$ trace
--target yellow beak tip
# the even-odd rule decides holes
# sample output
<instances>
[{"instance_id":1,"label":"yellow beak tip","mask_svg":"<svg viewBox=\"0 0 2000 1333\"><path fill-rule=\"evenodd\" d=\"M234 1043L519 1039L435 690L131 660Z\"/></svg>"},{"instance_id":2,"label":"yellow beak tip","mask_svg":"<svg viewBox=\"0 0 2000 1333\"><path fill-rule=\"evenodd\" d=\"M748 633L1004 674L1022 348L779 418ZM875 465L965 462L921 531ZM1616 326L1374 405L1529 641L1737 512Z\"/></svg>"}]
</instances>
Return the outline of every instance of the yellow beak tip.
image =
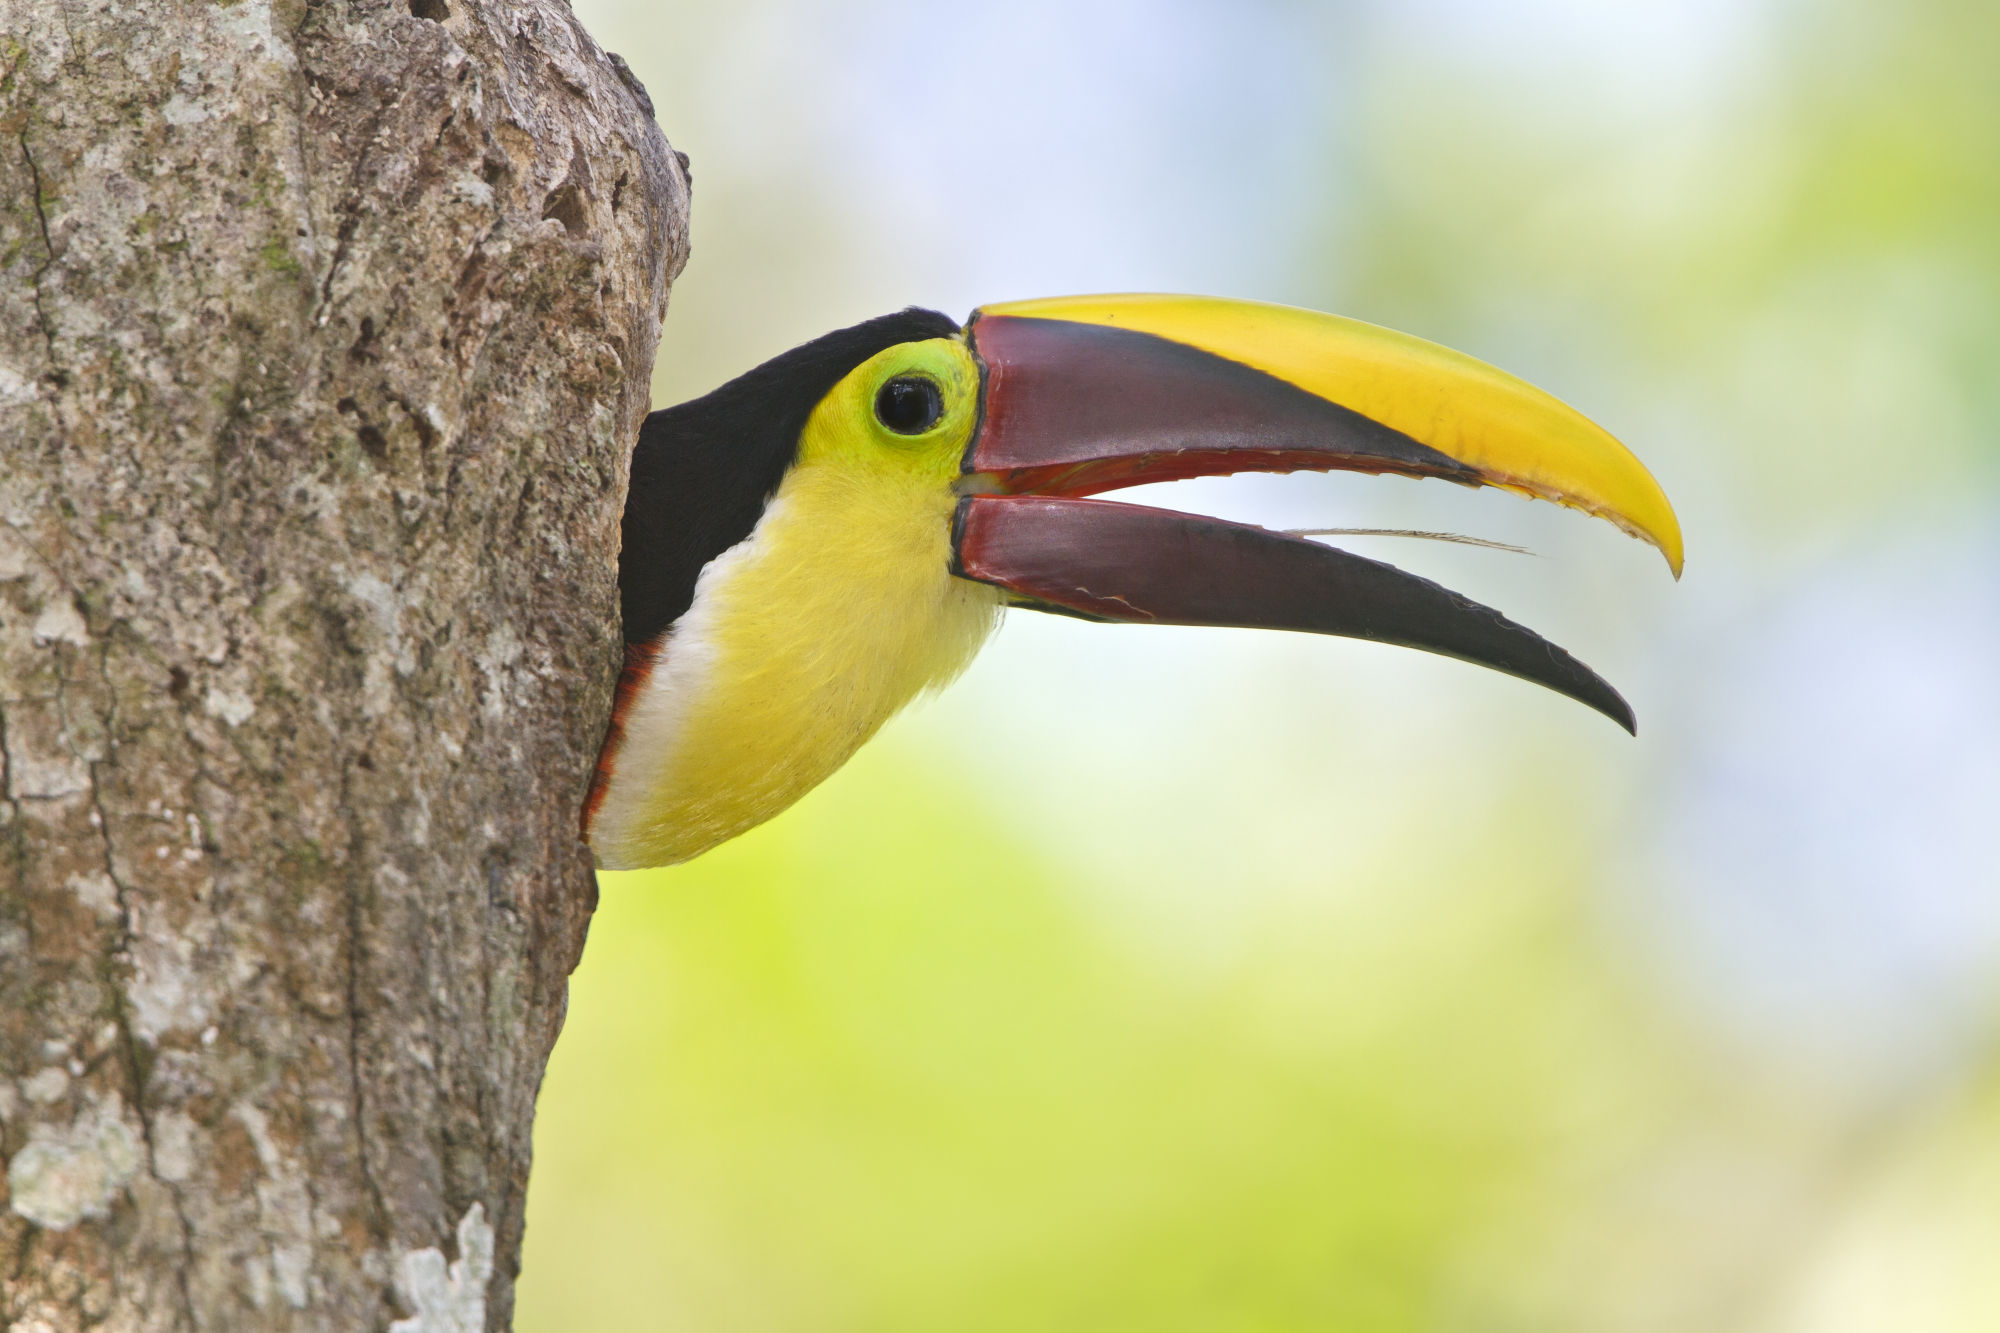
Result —
<instances>
[{"instance_id":1,"label":"yellow beak tip","mask_svg":"<svg viewBox=\"0 0 2000 1333\"><path fill-rule=\"evenodd\" d=\"M1676 583L1681 579L1684 567L1684 549L1682 532L1677 517L1661 495L1660 500L1661 514L1650 522L1628 528L1635 535L1655 546L1663 556Z\"/></svg>"},{"instance_id":2,"label":"yellow beak tip","mask_svg":"<svg viewBox=\"0 0 2000 1333\"><path fill-rule=\"evenodd\" d=\"M1659 534L1648 534L1648 539L1658 548L1668 564L1672 576L1676 582L1680 581L1684 567L1684 550L1680 532L1677 525Z\"/></svg>"}]
</instances>

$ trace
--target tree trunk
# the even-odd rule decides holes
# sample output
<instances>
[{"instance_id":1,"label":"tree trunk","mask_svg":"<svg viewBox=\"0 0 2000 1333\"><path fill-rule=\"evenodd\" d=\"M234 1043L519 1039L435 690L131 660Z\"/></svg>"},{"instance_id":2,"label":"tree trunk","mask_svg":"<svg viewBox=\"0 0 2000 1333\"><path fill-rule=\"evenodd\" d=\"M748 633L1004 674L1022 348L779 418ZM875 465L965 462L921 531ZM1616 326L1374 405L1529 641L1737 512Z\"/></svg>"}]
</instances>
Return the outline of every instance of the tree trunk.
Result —
<instances>
[{"instance_id":1,"label":"tree trunk","mask_svg":"<svg viewBox=\"0 0 2000 1333\"><path fill-rule=\"evenodd\" d=\"M0 1328L468 1330L509 1325L535 1099L595 894L576 823L620 660L615 579L619 511L669 283L686 257L687 176L622 62L601 52L558 0L0 0L0 1160Z\"/></svg>"}]
</instances>

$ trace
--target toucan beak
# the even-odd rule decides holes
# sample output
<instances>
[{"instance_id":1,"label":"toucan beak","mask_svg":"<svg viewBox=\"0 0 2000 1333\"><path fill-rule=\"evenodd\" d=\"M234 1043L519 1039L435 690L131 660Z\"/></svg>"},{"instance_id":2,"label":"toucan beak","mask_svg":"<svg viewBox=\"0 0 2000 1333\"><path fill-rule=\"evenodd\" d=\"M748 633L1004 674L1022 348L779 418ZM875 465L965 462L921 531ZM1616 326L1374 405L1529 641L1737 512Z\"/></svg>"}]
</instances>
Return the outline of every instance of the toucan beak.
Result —
<instances>
[{"instance_id":1,"label":"toucan beak","mask_svg":"<svg viewBox=\"0 0 2000 1333\"><path fill-rule=\"evenodd\" d=\"M1291 629L1375 640L1449 655L1545 685L1636 729L1631 709L1609 684L1562 649L1486 607L1386 564L1264 528L1081 497L1128 485L1245 471L1344 470L1426 476L1514 490L1597 514L1660 548L1677 578L1683 557L1678 521L1658 484L1625 446L1564 403L1482 362L1403 334L1307 310L1205 298L1127 295L1056 299L982 307L967 328L983 376L981 420L966 451L954 534L954 574L1006 588L1021 603L1101 620Z\"/></svg>"}]
</instances>

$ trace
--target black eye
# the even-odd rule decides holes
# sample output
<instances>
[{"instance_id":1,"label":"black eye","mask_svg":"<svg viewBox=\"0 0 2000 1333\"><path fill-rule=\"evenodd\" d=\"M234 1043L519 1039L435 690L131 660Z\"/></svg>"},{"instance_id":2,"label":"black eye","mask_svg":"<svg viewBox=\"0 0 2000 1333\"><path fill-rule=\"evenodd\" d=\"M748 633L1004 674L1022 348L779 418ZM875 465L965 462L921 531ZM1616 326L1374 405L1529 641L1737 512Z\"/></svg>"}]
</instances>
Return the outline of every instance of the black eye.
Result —
<instances>
[{"instance_id":1,"label":"black eye","mask_svg":"<svg viewBox=\"0 0 2000 1333\"><path fill-rule=\"evenodd\" d=\"M932 428L943 414L942 396L935 382L926 377L909 375L890 379L879 390L875 403L875 412L879 421L891 431L905 435L919 435Z\"/></svg>"}]
</instances>

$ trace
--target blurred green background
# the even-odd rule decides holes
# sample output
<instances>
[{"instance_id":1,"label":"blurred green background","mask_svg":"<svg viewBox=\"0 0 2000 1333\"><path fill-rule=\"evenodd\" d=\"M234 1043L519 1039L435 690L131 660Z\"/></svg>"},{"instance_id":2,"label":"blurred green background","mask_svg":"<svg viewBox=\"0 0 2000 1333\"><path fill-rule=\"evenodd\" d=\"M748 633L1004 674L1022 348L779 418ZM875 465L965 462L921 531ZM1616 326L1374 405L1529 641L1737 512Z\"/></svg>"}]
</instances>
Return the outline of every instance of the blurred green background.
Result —
<instances>
[{"instance_id":1,"label":"blurred green background","mask_svg":"<svg viewBox=\"0 0 2000 1333\"><path fill-rule=\"evenodd\" d=\"M1573 649L1628 691L1642 719L1638 742L1555 695L1434 657L1302 636L1103 627L1017 612L964 681L908 714L791 814L685 868L603 878L603 897L541 1103L519 1319L524 1330L1390 1330L1921 1333L2000 1328L2000 95L2000 6L1931 0L1594 0L959 4L577 0L581 21L640 74L694 172L694 251L666 326L653 400L677 402L826 329L891 310L1099 290L1197 291L1318 306L1415 332L1492 360L1566 397L1630 442L1674 496L1688 534L1685 582L1603 523L1506 496L1396 479L1288 476L1182 483L1138 498L1263 523L1444 527L1529 545L1539 558L1373 538L1353 543L1499 606Z\"/></svg>"}]
</instances>

